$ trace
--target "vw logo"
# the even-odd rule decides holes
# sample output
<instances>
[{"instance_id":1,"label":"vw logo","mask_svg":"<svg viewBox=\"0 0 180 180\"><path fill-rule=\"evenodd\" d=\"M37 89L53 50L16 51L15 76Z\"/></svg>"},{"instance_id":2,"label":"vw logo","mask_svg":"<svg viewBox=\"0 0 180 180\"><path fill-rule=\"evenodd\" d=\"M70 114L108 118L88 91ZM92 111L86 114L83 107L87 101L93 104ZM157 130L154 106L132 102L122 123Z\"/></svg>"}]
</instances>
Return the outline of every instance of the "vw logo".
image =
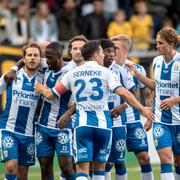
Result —
<instances>
[{"instance_id":1,"label":"vw logo","mask_svg":"<svg viewBox=\"0 0 180 180\"><path fill-rule=\"evenodd\" d=\"M135 131L135 137L138 139L142 139L146 138L146 135L143 129L141 128L137 128Z\"/></svg>"},{"instance_id":2,"label":"vw logo","mask_svg":"<svg viewBox=\"0 0 180 180\"><path fill-rule=\"evenodd\" d=\"M61 131L58 135L58 142L62 144L64 144L68 143L69 139L69 138L66 133L62 132Z\"/></svg>"},{"instance_id":3,"label":"vw logo","mask_svg":"<svg viewBox=\"0 0 180 180\"><path fill-rule=\"evenodd\" d=\"M118 140L115 142L115 149L119 152L123 152L125 150L126 146L126 141L122 139Z\"/></svg>"},{"instance_id":4,"label":"vw logo","mask_svg":"<svg viewBox=\"0 0 180 180\"><path fill-rule=\"evenodd\" d=\"M153 133L156 138L159 137L161 137L164 133L164 128L163 130L162 126L158 126L154 128Z\"/></svg>"}]
</instances>

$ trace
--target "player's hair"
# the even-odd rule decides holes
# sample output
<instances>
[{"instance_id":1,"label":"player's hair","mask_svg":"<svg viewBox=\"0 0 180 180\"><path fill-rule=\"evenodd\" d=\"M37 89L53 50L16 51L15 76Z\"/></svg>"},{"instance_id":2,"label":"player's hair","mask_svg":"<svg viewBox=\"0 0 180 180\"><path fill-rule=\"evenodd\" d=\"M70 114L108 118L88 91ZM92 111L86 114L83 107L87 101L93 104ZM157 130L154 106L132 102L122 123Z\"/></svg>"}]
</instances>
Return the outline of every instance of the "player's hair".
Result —
<instances>
[{"instance_id":1,"label":"player's hair","mask_svg":"<svg viewBox=\"0 0 180 180\"><path fill-rule=\"evenodd\" d=\"M114 42L116 41L120 41L122 43L123 47L127 49L128 51L131 47L131 41L130 37L126 36L128 35L121 34L120 35L114 36L110 39Z\"/></svg>"},{"instance_id":2,"label":"player's hair","mask_svg":"<svg viewBox=\"0 0 180 180\"><path fill-rule=\"evenodd\" d=\"M161 35L159 36L169 44L173 44L173 47L176 48L179 41L180 41L180 36L177 34L176 30L170 27L165 27L161 29L157 34L157 35Z\"/></svg>"},{"instance_id":3,"label":"player's hair","mask_svg":"<svg viewBox=\"0 0 180 180\"><path fill-rule=\"evenodd\" d=\"M105 38L103 38L99 40L101 44L101 46L103 50L107 48L115 48L115 46L113 42L109 39Z\"/></svg>"},{"instance_id":4,"label":"player's hair","mask_svg":"<svg viewBox=\"0 0 180 180\"><path fill-rule=\"evenodd\" d=\"M28 48L37 48L39 50L40 56L41 58L42 52L41 48L38 44L34 42L32 43L31 43L27 45L23 46L22 50L23 54L23 58L24 57L26 56L26 52Z\"/></svg>"},{"instance_id":5,"label":"player's hair","mask_svg":"<svg viewBox=\"0 0 180 180\"><path fill-rule=\"evenodd\" d=\"M63 47L60 43L56 42L51 42L51 43L47 45L46 49L52 49L58 53L58 54L62 56L63 54Z\"/></svg>"},{"instance_id":6,"label":"player's hair","mask_svg":"<svg viewBox=\"0 0 180 180\"><path fill-rule=\"evenodd\" d=\"M68 51L68 55L70 59L72 58L71 55L70 50L71 52L72 47L72 43L76 41L84 41L86 44L88 41L88 39L83 35L78 35L76 36L75 36L71 39L69 40Z\"/></svg>"},{"instance_id":7,"label":"player's hair","mask_svg":"<svg viewBox=\"0 0 180 180\"><path fill-rule=\"evenodd\" d=\"M95 53L99 52L101 45L99 41L97 40L94 40L90 41L83 45L82 50L81 48L81 53L85 61L93 60L92 58Z\"/></svg>"}]
</instances>

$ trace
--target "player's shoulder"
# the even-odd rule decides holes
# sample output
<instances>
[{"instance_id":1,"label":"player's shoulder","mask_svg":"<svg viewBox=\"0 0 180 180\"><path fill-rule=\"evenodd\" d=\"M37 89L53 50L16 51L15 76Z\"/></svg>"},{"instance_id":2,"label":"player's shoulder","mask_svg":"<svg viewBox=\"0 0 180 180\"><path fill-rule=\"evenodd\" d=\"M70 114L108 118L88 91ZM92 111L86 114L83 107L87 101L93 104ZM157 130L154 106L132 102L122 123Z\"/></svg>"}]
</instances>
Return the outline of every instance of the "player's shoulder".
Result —
<instances>
[{"instance_id":1,"label":"player's shoulder","mask_svg":"<svg viewBox=\"0 0 180 180\"><path fill-rule=\"evenodd\" d=\"M180 53L178 52L177 51L174 58L176 63L177 61L179 64L180 60Z\"/></svg>"},{"instance_id":2,"label":"player's shoulder","mask_svg":"<svg viewBox=\"0 0 180 180\"><path fill-rule=\"evenodd\" d=\"M163 63L163 59L164 59L163 55L160 55L156 56L153 60L153 64L162 64Z\"/></svg>"}]
</instances>

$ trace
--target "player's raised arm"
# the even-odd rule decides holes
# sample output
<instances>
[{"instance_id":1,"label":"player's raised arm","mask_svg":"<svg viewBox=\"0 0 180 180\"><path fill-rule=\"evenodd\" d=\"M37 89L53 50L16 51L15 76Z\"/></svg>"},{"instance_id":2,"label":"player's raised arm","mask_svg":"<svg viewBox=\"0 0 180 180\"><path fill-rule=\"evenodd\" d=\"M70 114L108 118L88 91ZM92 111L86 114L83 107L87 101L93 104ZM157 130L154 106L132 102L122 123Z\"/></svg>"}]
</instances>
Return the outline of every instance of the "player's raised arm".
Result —
<instances>
[{"instance_id":1,"label":"player's raised arm","mask_svg":"<svg viewBox=\"0 0 180 180\"><path fill-rule=\"evenodd\" d=\"M137 100L132 93L127 90L123 87L120 87L116 89L115 92L115 93L119 95L130 105L138 109L141 113L143 115L148 119L152 121L154 121L154 115L150 110L146 108L138 101Z\"/></svg>"},{"instance_id":2,"label":"player's raised arm","mask_svg":"<svg viewBox=\"0 0 180 180\"><path fill-rule=\"evenodd\" d=\"M138 72L134 65L130 63L126 63L125 65L126 69L127 67L128 69L133 76L134 76L140 81L148 87L153 90L155 90L155 81L149 78L148 78L140 73L141 72Z\"/></svg>"}]
</instances>

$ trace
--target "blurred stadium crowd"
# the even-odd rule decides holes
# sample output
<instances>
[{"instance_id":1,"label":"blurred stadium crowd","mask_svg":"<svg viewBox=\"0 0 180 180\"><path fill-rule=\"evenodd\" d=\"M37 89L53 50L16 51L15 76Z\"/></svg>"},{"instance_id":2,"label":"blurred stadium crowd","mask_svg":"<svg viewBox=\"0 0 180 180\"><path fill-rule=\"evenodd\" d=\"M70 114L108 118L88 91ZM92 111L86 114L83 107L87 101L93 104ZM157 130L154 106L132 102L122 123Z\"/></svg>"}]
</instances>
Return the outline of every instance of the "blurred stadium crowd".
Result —
<instances>
[{"instance_id":1,"label":"blurred stadium crowd","mask_svg":"<svg viewBox=\"0 0 180 180\"><path fill-rule=\"evenodd\" d=\"M150 0L146 1L140 0L43 0L0 0L0 44L4 44L20 46L31 41L41 41L45 40L52 41L60 41L65 42L74 36L79 34L83 34L89 39L99 39L105 37L111 37L120 34L126 34L132 38L133 42L133 50L142 51L142 50L146 51L153 48L155 43L154 40L157 32L164 26L170 26L176 29L180 35L180 0Z\"/></svg>"}]
</instances>

